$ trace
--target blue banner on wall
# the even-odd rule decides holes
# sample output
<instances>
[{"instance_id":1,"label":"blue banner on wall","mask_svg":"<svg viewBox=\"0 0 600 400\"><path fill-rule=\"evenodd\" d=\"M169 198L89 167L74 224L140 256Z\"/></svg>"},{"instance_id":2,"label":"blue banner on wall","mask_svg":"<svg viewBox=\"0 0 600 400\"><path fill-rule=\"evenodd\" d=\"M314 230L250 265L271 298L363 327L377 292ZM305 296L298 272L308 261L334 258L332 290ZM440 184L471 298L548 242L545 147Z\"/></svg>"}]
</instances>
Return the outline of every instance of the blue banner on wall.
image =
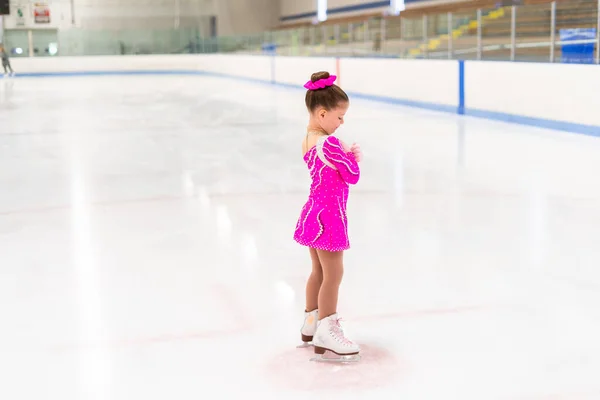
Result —
<instances>
[{"instance_id":1,"label":"blue banner on wall","mask_svg":"<svg viewBox=\"0 0 600 400\"><path fill-rule=\"evenodd\" d=\"M596 28L576 28L572 29L560 29L560 38L561 42L576 42L581 41L592 40L595 42L585 43L575 43L571 44L567 43L563 43L561 47L562 53L561 62L566 63L576 63L589 64L594 63L595 58L594 56L595 50Z\"/></svg>"}]
</instances>

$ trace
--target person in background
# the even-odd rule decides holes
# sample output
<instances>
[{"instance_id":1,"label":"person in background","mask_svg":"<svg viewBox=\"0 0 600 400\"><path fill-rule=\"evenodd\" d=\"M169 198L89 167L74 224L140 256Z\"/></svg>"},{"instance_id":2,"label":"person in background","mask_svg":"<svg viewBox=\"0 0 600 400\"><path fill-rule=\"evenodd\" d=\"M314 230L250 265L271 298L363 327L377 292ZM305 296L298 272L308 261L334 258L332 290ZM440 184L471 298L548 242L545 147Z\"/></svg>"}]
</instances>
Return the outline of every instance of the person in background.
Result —
<instances>
[{"instance_id":1,"label":"person in background","mask_svg":"<svg viewBox=\"0 0 600 400\"><path fill-rule=\"evenodd\" d=\"M0 45L0 56L2 60L2 65L4 69L4 73L8 75L8 70L10 70L10 74L14 76L14 72L10 63L10 61L7 53L5 50L4 46Z\"/></svg>"}]
</instances>

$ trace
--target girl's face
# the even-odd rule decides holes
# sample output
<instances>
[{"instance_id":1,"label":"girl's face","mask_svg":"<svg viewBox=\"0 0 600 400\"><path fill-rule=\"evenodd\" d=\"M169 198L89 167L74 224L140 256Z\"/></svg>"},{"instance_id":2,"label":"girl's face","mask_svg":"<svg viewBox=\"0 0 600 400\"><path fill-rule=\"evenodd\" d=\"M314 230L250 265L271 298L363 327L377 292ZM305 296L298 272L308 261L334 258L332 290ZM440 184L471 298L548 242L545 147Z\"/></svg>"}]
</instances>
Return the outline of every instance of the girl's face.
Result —
<instances>
[{"instance_id":1,"label":"girl's face","mask_svg":"<svg viewBox=\"0 0 600 400\"><path fill-rule=\"evenodd\" d=\"M328 134L333 134L344 122L344 117L349 107L349 103L341 103L335 108L330 110L326 110L322 108L317 109L313 117L321 128Z\"/></svg>"}]
</instances>

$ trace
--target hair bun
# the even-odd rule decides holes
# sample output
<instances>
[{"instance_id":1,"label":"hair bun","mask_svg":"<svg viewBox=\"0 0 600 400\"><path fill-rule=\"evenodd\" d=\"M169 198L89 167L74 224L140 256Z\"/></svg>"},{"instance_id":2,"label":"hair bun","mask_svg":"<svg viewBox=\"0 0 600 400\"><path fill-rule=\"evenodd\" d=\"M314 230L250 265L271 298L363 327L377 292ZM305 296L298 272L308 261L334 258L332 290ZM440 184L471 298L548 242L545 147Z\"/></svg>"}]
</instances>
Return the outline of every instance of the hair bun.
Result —
<instances>
[{"instance_id":1,"label":"hair bun","mask_svg":"<svg viewBox=\"0 0 600 400\"><path fill-rule=\"evenodd\" d=\"M322 79L326 79L330 77L330 76L329 72L325 71L320 71L322 72L317 72L312 74L311 77L311 81L314 82L315 82Z\"/></svg>"}]
</instances>

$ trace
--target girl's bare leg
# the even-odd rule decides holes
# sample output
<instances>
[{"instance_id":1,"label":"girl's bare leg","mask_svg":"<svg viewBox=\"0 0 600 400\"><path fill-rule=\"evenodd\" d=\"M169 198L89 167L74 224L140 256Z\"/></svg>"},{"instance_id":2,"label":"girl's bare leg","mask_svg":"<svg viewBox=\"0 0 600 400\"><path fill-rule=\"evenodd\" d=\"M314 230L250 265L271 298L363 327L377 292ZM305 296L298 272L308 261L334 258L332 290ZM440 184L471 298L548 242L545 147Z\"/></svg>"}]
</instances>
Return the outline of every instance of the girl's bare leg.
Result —
<instances>
[{"instance_id":1,"label":"girl's bare leg","mask_svg":"<svg viewBox=\"0 0 600 400\"><path fill-rule=\"evenodd\" d=\"M318 257L322 270L322 282L318 297L319 319L320 320L337 312L338 298L339 287L341 283L343 275L343 251L333 252L317 250Z\"/></svg>"},{"instance_id":2,"label":"girl's bare leg","mask_svg":"<svg viewBox=\"0 0 600 400\"><path fill-rule=\"evenodd\" d=\"M308 279L306 287L306 311L310 312L318 308L318 301L320 288L323 280L323 272L321 264L316 250L312 248L309 248L311 258L312 262L312 271L310 276Z\"/></svg>"}]
</instances>

